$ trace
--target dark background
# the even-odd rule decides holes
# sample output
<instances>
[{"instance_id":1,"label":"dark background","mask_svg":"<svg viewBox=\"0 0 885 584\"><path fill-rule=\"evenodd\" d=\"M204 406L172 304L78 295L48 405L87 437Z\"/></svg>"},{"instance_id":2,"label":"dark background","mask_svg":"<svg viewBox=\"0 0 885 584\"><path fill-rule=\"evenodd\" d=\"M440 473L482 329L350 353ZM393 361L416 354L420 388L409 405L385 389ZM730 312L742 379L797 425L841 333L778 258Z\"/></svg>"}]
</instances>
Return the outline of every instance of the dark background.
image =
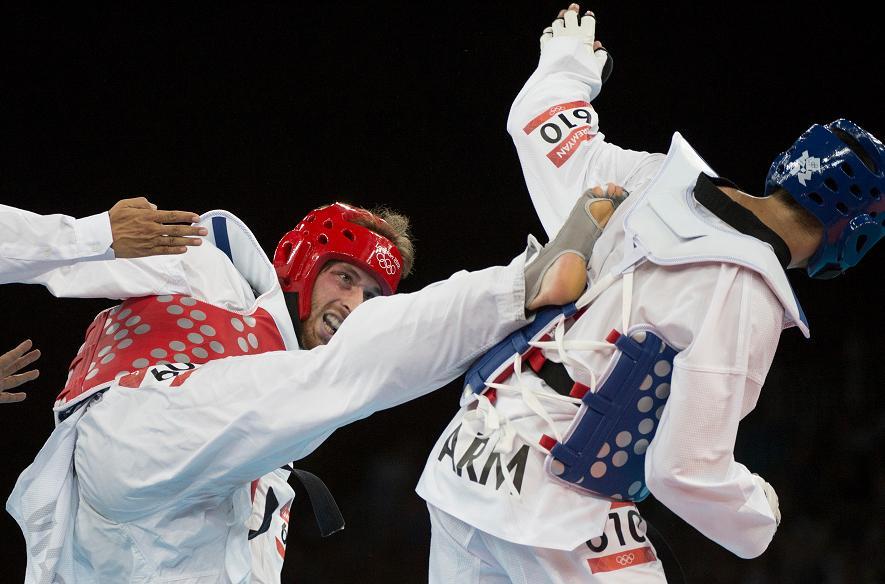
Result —
<instances>
[{"instance_id":1,"label":"dark background","mask_svg":"<svg viewBox=\"0 0 885 584\"><path fill-rule=\"evenodd\" d=\"M201 211L223 207L241 216L270 254L278 238L310 209L335 198L366 206L384 203L411 215L418 246L417 273L401 287L411 291L458 270L505 262L523 247L527 231L544 235L530 205L505 123L510 103L537 62L539 32L555 17L559 3L545 2L351 5L294 3L203 9L93 5L65 13L23 6L0 13L0 128L0 202L40 212L82 216L105 210L123 196L145 194L162 207ZM847 1L820 12L805 4L680 9L668 2L645 6L600 1L598 35L616 56L614 74L595 105L608 140L629 148L666 151L672 131L679 129L719 172L758 193L771 159L812 123L845 116L884 137L881 14ZM640 508L665 536L691 582L885 582L885 476L881 451L885 431L882 288L879 278L885 256L882 244L861 267L835 282L810 281L798 273L791 276L809 317L814 337L808 342L794 329L785 333L758 408L743 422L736 457L776 486L784 522L769 551L754 561L737 560L650 499ZM458 385L341 430L301 465L326 479L349 522L346 531L320 541L304 500L295 505L284 582L425 582L430 525L422 502L412 490L431 446L457 407ZM108 301L54 299L42 288L13 285L0 287L3 350L28 337L45 353L28 401L0 408L3 499L52 429L50 406L89 321ZM0 521L0 581L19 582L24 571L24 546L14 522L5 513Z\"/></svg>"}]
</instances>

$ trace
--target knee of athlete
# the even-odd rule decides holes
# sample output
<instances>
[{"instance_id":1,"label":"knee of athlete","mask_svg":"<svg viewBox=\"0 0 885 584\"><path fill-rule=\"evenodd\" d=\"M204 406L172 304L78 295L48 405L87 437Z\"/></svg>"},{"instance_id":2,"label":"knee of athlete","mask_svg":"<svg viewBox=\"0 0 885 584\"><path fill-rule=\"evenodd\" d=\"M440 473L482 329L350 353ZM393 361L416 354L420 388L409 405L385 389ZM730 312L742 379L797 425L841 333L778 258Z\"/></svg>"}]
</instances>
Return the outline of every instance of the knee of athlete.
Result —
<instances>
[{"instance_id":1,"label":"knee of athlete","mask_svg":"<svg viewBox=\"0 0 885 584\"><path fill-rule=\"evenodd\" d=\"M93 448L94 442L87 437L78 437L78 442L74 454L74 464L81 501L85 502L96 512L107 519L114 521L125 521L127 517L141 512L145 505L135 502L139 499L135 494L132 469L135 462L131 459L121 465L121 459L112 453L112 448L101 447Z\"/></svg>"}]
</instances>

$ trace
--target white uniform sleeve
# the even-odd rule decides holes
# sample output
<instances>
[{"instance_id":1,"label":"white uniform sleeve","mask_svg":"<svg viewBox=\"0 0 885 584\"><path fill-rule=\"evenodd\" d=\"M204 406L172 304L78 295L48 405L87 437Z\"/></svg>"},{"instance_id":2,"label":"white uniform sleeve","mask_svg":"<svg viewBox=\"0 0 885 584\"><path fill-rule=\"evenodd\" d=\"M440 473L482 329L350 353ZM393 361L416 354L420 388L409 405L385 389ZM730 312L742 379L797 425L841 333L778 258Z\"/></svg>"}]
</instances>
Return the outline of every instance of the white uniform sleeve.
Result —
<instances>
[{"instance_id":1,"label":"white uniform sleeve","mask_svg":"<svg viewBox=\"0 0 885 584\"><path fill-rule=\"evenodd\" d=\"M653 175L653 170L663 162L665 155L626 150L605 142L604 135L600 133L598 115L590 104L601 88L599 64L590 54L580 40L569 38L553 38L545 44L538 67L515 99L508 118L508 128L516 147L533 204L547 234L552 238L566 219L578 196L587 189L610 182L621 185L629 192L637 192Z\"/></svg>"},{"instance_id":2,"label":"white uniform sleeve","mask_svg":"<svg viewBox=\"0 0 885 584\"><path fill-rule=\"evenodd\" d=\"M677 355L671 382L671 392L657 433L648 450L646 461L646 477L651 494L706 536L742 558L756 557L766 549L776 530L777 524L763 490L746 467L735 461L733 450L740 420L754 407L773 357L782 328L783 310L775 296L757 274L734 266L724 266L697 334L689 347Z\"/></svg>"},{"instance_id":3,"label":"white uniform sleeve","mask_svg":"<svg viewBox=\"0 0 885 584\"><path fill-rule=\"evenodd\" d=\"M155 256L132 259L100 259L96 261L85 261L81 259L57 260L34 259L18 263L14 269L0 275L0 283L42 284L56 297L121 299L164 294L184 294L235 310L243 309L251 305L255 297L247 282L241 277L226 256L208 241L204 240L201 246L189 247L185 254Z\"/></svg>"},{"instance_id":4,"label":"white uniform sleeve","mask_svg":"<svg viewBox=\"0 0 885 584\"><path fill-rule=\"evenodd\" d=\"M44 216L5 205L0 205L0 283L18 281L34 271L68 264L79 261L105 260L114 258L110 221L107 212L79 219L59 214Z\"/></svg>"},{"instance_id":5,"label":"white uniform sleeve","mask_svg":"<svg viewBox=\"0 0 885 584\"><path fill-rule=\"evenodd\" d=\"M190 294L188 284L183 277L183 265L179 256L156 256L148 258L108 260L72 263L36 262L19 271L14 279L6 278L3 283L43 284L55 297L82 298L99 298L122 299L142 296L173 293ZM185 255L191 254L190 250Z\"/></svg>"},{"instance_id":6,"label":"white uniform sleeve","mask_svg":"<svg viewBox=\"0 0 885 584\"><path fill-rule=\"evenodd\" d=\"M183 274L181 256L159 256L134 260L114 259L110 221L107 212L80 219L59 215L44 216L0 204L0 284L11 283L43 284L56 297L123 298L163 293L187 293L187 286Z\"/></svg>"},{"instance_id":7,"label":"white uniform sleeve","mask_svg":"<svg viewBox=\"0 0 885 584\"><path fill-rule=\"evenodd\" d=\"M304 458L337 428L430 392L462 374L468 365L503 337L525 324L523 266L521 257L506 267L456 275L419 292L372 299L352 311L330 343L308 351L280 351L213 361L195 370L175 391L176 399L170 400L168 382L154 382L149 375L138 390L115 386L78 424L77 468L81 491L105 517L125 521L151 507L216 496L224 498L234 489L292 460ZM151 463L132 467L131 461L147 455ZM145 436L174 437L148 441Z\"/></svg>"}]
</instances>

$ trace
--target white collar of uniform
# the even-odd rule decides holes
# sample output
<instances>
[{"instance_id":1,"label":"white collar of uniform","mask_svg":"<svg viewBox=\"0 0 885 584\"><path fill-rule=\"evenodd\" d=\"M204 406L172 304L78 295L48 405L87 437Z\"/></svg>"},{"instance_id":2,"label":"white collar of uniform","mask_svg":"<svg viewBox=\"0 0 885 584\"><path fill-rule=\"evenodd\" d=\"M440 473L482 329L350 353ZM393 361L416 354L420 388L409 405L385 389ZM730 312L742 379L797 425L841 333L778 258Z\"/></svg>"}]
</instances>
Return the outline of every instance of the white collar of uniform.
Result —
<instances>
[{"instance_id":1,"label":"white collar of uniform","mask_svg":"<svg viewBox=\"0 0 885 584\"><path fill-rule=\"evenodd\" d=\"M258 297L255 303L269 312L276 323L287 349L291 350L300 348L291 317L286 305L276 272L254 235L244 222L230 212L223 210L212 210L201 215L199 225L208 229L206 239L227 255L235 268L256 292Z\"/></svg>"},{"instance_id":2,"label":"white collar of uniform","mask_svg":"<svg viewBox=\"0 0 885 584\"><path fill-rule=\"evenodd\" d=\"M785 312L785 327L797 326L805 337L810 336L807 319L789 282L774 253L769 245L733 230L726 232L710 223L709 218L696 211L693 191L698 175L702 172L712 177L719 176L677 131L673 137L668 154L658 173L644 190L636 195L640 198L629 210L624 219L625 241L625 257L636 256L638 249L651 262L662 265L669 265L716 261L741 265L759 273L779 300ZM677 249L678 253L669 254L660 249L649 250L640 234L642 210L650 208L682 244ZM712 249L709 238L701 244L701 239L714 234L728 234L730 240L727 248Z\"/></svg>"}]
</instances>

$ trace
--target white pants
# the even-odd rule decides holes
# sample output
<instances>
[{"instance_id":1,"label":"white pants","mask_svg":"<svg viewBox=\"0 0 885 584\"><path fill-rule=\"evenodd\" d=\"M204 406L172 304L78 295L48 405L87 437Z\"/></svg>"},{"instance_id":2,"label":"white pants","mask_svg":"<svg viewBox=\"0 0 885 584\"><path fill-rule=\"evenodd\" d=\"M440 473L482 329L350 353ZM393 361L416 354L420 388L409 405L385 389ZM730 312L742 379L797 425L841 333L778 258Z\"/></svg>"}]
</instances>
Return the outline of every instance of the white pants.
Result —
<instances>
[{"instance_id":1,"label":"white pants","mask_svg":"<svg viewBox=\"0 0 885 584\"><path fill-rule=\"evenodd\" d=\"M566 551L528 546L508 542L479 530L429 504L432 529L429 574L429 584L573 584L578 583L611 584L666 583L663 568L645 530L646 525L633 504L613 504L604 534L571 551Z\"/></svg>"}]
</instances>

